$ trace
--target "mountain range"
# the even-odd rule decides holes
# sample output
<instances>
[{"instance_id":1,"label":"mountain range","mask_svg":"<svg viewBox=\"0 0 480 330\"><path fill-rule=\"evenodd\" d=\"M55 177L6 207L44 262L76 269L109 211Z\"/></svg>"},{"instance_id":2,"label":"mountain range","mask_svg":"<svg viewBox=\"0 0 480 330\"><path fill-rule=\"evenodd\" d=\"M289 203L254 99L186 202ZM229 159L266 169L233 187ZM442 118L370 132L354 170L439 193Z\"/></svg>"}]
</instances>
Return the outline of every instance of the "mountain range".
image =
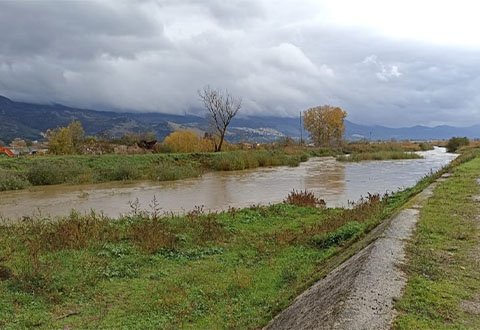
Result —
<instances>
[{"instance_id":1,"label":"mountain range","mask_svg":"<svg viewBox=\"0 0 480 330\"><path fill-rule=\"evenodd\" d=\"M209 121L204 117L192 115L176 115L161 113L150 113L102 111L75 108L57 104L36 104L13 101L5 97L0 96L0 139L7 142L19 137L24 139L35 140L41 139L41 133L58 126L66 126L73 120L80 121L88 135L106 135L112 137L118 137L126 133L153 131L160 141L176 129L191 129L200 133L209 129ZM345 136L347 140L358 140L364 138L371 140L418 140L447 139L453 136L466 136L470 138L480 138L480 125L465 127L455 127L446 125L433 127L421 126L416 126L404 128L393 128L377 125L361 125L345 120L346 131ZM269 142L284 137L300 138L300 119L288 117L258 116L237 116L232 122L228 130L227 140L234 142L244 141L255 142ZM308 134L302 132L303 138Z\"/></svg>"}]
</instances>

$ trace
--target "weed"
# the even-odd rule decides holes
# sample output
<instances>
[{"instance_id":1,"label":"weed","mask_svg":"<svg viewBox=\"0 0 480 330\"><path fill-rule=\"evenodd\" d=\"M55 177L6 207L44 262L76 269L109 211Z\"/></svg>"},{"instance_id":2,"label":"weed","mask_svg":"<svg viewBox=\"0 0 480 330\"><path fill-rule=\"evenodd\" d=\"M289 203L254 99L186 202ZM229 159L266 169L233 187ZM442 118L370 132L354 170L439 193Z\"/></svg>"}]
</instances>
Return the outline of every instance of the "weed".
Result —
<instances>
[{"instance_id":1,"label":"weed","mask_svg":"<svg viewBox=\"0 0 480 330\"><path fill-rule=\"evenodd\" d=\"M208 242L215 241L219 241L223 239L227 234L225 228L217 220L215 214L207 214L207 215L196 217L190 218L190 224L193 228L195 239L198 244L202 245Z\"/></svg>"},{"instance_id":2,"label":"weed","mask_svg":"<svg viewBox=\"0 0 480 330\"><path fill-rule=\"evenodd\" d=\"M9 172L0 170L0 191L12 190L16 190L23 189L29 186L29 182L24 178L23 178L19 175Z\"/></svg>"},{"instance_id":3,"label":"weed","mask_svg":"<svg viewBox=\"0 0 480 330\"><path fill-rule=\"evenodd\" d=\"M356 235L364 231L364 226L356 221L352 221L354 222L349 222L333 232L316 235L314 235L311 239L312 244L319 248L327 248L332 246L341 244L341 243L350 239Z\"/></svg>"},{"instance_id":4,"label":"weed","mask_svg":"<svg viewBox=\"0 0 480 330\"><path fill-rule=\"evenodd\" d=\"M93 212L84 216L72 210L70 216L50 223L42 224L38 224L37 229L40 235L36 238L41 246L50 250L75 249L80 249L85 248L92 244L97 246L109 241L117 241L120 235L111 223L110 219L99 216Z\"/></svg>"},{"instance_id":5,"label":"weed","mask_svg":"<svg viewBox=\"0 0 480 330\"><path fill-rule=\"evenodd\" d=\"M325 208L326 204L323 199L319 199L311 192L306 191L308 190L302 191L303 190L298 191L296 190L292 190L284 201L284 203L294 205L301 206L314 207L318 207Z\"/></svg>"},{"instance_id":6,"label":"weed","mask_svg":"<svg viewBox=\"0 0 480 330\"><path fill-rule=\"evenodd\" d=\"M377 152L372 152L354 153L347 155L337 157L338 161L350 162L354 162L370 160L389 160L412 159L419 159L424 157L415 153L410 152L398 151L379 151Z\"/></svg>"},{"instance_id":7,"label":"weed","mask_svg":"<svg viewBox=\"0 0 480 330\"><path fill-rule=\"evenodd\" d=\"M150 254L158 252L163 248L173 249L176 245L176 240L175 233L170 230L165 222L151 219L143 219L133 223L130 229L130 239L136 244L145 252Z\"/></svg>"},{"instance_id":8,"label":"weed","mask_svg":"<svg viewBox=\"0 0 480 330\"><path fill-rule=\"evenodd\" d=\"M198 206L196 205L192 211L191 209L188 213L187 211L187 217L191 219L196 218L204 214L205 214L204 207L204 205Z\"/></svg>"},{"instance_id":9,"label":"weed","mask_svg":"<svg viewBox=\"0 0 480 330\"><path fill-rule=\"evenodd\" d=\"M174 164L165 162L161 162L150 168L149 178L156 181L168 181L181 179L186 178L199 176L202 172L198 169L189 164Z\"/></svg>"}]
</instances>

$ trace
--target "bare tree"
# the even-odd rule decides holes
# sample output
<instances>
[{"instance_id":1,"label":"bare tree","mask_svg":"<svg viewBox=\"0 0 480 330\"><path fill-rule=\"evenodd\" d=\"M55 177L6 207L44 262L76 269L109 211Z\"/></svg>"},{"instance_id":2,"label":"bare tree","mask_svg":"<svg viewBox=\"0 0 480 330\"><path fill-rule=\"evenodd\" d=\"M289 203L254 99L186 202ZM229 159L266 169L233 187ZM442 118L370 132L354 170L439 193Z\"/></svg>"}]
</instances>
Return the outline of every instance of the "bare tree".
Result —
<instances>
[{"instance_id":1,"label":"bare tree","mask_svg":"<svg viewBox=\"0 0 480 330\"><path fill-rule=\"evenodd\" d=\"M219 138L219 142L215 141L215 152L221 151L222 146L228 125L229 125L232 119L237 113L240 110L242 102L241 98L234 98L228 91L222 92L218 90L211 89L210 86L205 86L202 91L199 91L199 95L207 111L213 127L213 129Z\"/></svg>"}]
</instances>

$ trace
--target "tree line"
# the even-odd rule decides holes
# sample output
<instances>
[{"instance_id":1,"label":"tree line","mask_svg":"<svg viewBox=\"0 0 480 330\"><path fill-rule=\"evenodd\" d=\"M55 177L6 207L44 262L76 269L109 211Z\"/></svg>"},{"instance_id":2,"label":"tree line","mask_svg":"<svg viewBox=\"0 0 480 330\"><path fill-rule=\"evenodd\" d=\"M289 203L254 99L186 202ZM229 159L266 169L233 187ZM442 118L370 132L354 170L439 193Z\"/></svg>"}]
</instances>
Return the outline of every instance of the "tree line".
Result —
<instances>
[{"instance_id":1,"label":"tree line","mask_svg":"<svg viewBox=\"0 0 480 330\"><path fill-rule=\"evenodd\" d=\"M207 86L197 92L206 111L206 115L209 120L210 126L209 130L202 138L190 131L179 131L171 133L163 142L163 146L178 152L190 152L209 151L220 152L224 146L228 126L240 110L242 106L242 99L234 97L228 90L224 91ZM344 122L347 113L338 107L326 105L311 108L303 112L304 128L308 131L315 146L330 146L339 145L343 139L345 129ZM46 132L50 153L60 155L81 153L81 146L85 139L85 132L80 122L74 120L67 127L60 127ZM147 134L146 138L136 142L142 142L141 147L149 147L146 145L156 138L153 134ZM154 146L153 142L150 147Z\"/></svg>"}]
</instances>

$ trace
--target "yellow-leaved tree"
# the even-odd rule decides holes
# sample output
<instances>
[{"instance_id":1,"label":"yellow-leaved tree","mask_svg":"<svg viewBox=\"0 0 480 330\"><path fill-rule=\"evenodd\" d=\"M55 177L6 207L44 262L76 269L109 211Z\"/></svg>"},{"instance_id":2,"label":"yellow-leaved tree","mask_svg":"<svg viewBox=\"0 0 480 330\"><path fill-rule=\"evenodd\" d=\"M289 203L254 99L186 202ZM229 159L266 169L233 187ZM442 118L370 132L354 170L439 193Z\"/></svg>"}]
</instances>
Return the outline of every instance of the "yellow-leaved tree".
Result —
<instances>
[{"instance_id":1,"label":"yellow-leaved tree","mask_svg":"<svg viewBox=\"0 0 480 330\"><path fill-rule=\"evenodd\" d=\"M168 136L164 140L162 144L168 147L174 152L182 153L197 152L210 152L214 151L214 142L209 139L205 138L200 138L195 132L187 130L177 131L173 132Z\"/></svg>"},{"instance_id":2,"label":"yellow-leaved tree","mask_svg":"<svg viewBox=\"0 0 480 330\"><path fill-rule=\"evenodd\" d=\"M340 108L327 105L310 108L304 112L304 124L305 128L310 134L312 140L316 146L323 146L339 144L342 141L345 129L344 120L347 114Z\"/></svg>"},{"instance_id":3,"label":"yellow-leaved tree","mask_svg":"<svg viewBox=\"0 0 480 330\"><path fill-rule=\"evenodd\" d=\"M49 153L60 155L65 155L79 153L80 145L84 138L85 134L84 130L81 123L77 121L73 121L66 127L58 127L53 130L47 130L46 134L47 136Z\"/></svg>"}]
</instances>

